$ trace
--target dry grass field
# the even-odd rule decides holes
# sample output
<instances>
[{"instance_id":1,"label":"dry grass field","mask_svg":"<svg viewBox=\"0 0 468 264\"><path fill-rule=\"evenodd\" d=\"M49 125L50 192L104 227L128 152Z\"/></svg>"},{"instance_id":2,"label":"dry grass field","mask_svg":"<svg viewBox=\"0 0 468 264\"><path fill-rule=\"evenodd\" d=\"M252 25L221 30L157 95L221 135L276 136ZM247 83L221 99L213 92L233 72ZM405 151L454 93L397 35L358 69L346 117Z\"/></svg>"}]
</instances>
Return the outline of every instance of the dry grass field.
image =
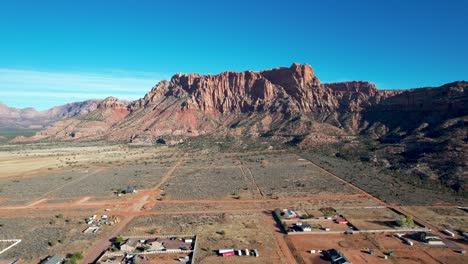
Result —
<instances>
[{"instance_id":1,"label":"dry grass field","mask_svg":"<svg viewBox=\"0 0 468 264\"><path fill-rule=\"evenodd\" d=\"M101 233L96 235L90 234L83 234L82 232L87 226L82 218L59 217L53 216L49 217L0 218L0 232L2 239L20 239L23 241L0 256L5 259L21 257L25 263L37 263L47 255L83 252L91 246L93 241L98 238L106 235L111 227L109 226L104 226Z\"/></svg>"},{"instance_id":2,"label":"dry grass field","mask_svg":"<svg viewBox=\"0 0 468 264\"><path fill-rule=\"evenodd\" d=\"M408 212L410 210L414 212L418 215L423 219L436 226L441 229L447 228L454 231L461 231L468 232L468 212L462 210L455 207L407 207Z\"/></svg>"}]
</instances>

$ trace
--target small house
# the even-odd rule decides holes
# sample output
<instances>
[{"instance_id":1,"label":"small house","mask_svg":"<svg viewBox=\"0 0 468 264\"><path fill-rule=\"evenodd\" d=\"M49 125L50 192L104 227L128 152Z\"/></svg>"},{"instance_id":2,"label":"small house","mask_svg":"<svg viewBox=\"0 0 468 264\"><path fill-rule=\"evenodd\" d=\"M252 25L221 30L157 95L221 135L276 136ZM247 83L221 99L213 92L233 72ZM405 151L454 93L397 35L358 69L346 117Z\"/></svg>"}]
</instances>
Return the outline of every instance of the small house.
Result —
<instances>
[{"instance_id":1,"label":"small house","mask_svg":"<svg viewBox=\"0 0 468 264\"><path fill-rule=\"evenodd\" d=\"M50 256L45 259L44 260L39 263L41 264L58 264L62 263L62 262L64 258L58 255L53 255L55 256Z\"/></svg>"},{"instance_id":2,"label":"small house","mask_svg":"<svg viewBox=\"0 0 468 264\"><path fill-rule=\"evenodd\" d=\"M424 242L430 245L445 245L445 244L440 237L431 233L421 232L422 233L418 233L417 235L420 241Z\"/></svg>"},{"instance_id":3,"label":"small house","mask_svg":"<svg viewBox=\"0 0 468 264\"><path fill-rule=\"evenodd\" d=\"M139 241L134 239L127 239L124 244L120 246L120 250L124 252L132 252L138 247L139 243Z\"/></svg>"},{"instance_id":4,"label":"small house","mask_svg":"<svg viewBox=\"0 0 468 264\"><path fill-rule=\"evenodd\" d=\"M283 209L283 211L286 219L287 218L291 219L293 218L297 218L298 216L296 212L290 209Z\"/></svg>"},{"instance_id":5,"label":"small house","mask_svg":"<svg viewBox=\"0 0 468 264\"><path fill-rule=\"evenodd\" d=\"M335 249L333 249L326 251L325 254L328 258L330 258L332 264L351 264L351 263L344 255L344 254L339 251Z\"/></svg>"},{"instance_id":6,"label":"small house","mask_svg":"<svg viewBox=\"0 0 468 264\"><path fill-rule=\"evenodd\" d=\"M148 249L151 251L161 251L165 249L165 246L164 248L163 243L155 239L150 239L152 240L147 240L146 243L150 248Z\"/></svg>"}]
</instances>

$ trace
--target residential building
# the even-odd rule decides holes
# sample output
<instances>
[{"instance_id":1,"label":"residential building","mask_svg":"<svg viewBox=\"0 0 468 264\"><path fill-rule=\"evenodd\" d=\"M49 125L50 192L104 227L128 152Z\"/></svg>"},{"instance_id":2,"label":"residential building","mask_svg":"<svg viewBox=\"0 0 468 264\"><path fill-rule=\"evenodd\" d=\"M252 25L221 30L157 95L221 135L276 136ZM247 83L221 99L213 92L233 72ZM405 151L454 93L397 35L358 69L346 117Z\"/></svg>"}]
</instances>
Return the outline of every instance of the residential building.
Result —
<instances>
[{"instance_id":1,"label":"residential building","mask_svg":"<svg viewBox=\"0 0 468 264\"><path fill-rule=\"evenodd\" d=\"M132 252L136 249L139 244L139 240L133 239L127 239L124 244L120 246L120 250L124 252Z\"/></svg>"},{"instance_id":2,"label":"residential building","mask_svg":"<svg viewBox=\"0 0 468 264\"><path fill-rule=\"evenodd\" d=\"M63 262L64 258L58 255L53 255L55 256L50 256L45 259L44 260L39 263L41 264L59 264Z\"/></svg>"}]
</instances>

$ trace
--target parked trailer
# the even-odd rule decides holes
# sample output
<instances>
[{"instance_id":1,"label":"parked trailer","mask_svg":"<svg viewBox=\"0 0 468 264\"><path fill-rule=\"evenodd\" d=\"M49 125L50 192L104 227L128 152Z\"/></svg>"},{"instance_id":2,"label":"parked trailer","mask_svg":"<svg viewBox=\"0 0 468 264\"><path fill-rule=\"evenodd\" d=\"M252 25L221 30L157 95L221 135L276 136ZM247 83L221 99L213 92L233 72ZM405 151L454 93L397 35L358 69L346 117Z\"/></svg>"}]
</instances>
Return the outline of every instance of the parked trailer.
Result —
<instances>
[{"instance_id":1,"label":"parked trailer","mask_svg":"<svg viewBox=\"0 0 468 264\"><path fill-rule=\"evenodd\" d=\"M234 254L235 256L234 251L230 251L228 252L222 253L222 256L225 257L230 256L234 256Z\"/></svg>"},{"instance_id":2,"label":"parked trailer","mask_svg":"<svg viewBox=\"0 0 468 264\"><path fill-rule=\"evenodd\" d=\"M444 232L442 233L446 233L444 234L448 235L452 237L455 237L455 234L452 232L446 229L442 231Z\"/></svg>"},{"instance_id":3,"label":"parked trailer","mask_svg":"<svg viewBox=\"0 0 468 264\"><path fill-rule=\"evenodd\" d=\"M234 249L220 249L219 248L218 253L221 254L229 252L234 252Z\"/></svg>"}]
</instances>

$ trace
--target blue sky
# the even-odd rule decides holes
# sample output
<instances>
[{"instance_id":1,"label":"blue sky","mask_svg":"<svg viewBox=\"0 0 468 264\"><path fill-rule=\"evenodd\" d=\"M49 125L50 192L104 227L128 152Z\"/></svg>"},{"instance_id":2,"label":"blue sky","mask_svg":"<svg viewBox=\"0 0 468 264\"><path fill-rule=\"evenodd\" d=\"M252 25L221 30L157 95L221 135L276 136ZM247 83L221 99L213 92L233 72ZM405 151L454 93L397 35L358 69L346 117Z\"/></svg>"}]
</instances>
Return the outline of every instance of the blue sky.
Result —
<instances>
[{"instance_id":1,"label":"blue sky","mask_svg":"<svg viewBox=\"0 0 468 264\"><path fill-rule=\"evenodd\" d=\"M34 107L40 110L68 102L105 97L111 95L130 100L141 97L159 80L168 78L176 72L218 73L225 70L258 70L281 66L288 66L293 62L310 63L322 82L352 80L369 80L382 89L396 89L438 85L457 80L468 80L468 1L407 1L399 0L377 1L373 0L363 1L330 0L324 1L246 1L242 0L230 1L87 1L16 0L0 2L0 101L15 107Z\"/></svg>"}]
</instances>

